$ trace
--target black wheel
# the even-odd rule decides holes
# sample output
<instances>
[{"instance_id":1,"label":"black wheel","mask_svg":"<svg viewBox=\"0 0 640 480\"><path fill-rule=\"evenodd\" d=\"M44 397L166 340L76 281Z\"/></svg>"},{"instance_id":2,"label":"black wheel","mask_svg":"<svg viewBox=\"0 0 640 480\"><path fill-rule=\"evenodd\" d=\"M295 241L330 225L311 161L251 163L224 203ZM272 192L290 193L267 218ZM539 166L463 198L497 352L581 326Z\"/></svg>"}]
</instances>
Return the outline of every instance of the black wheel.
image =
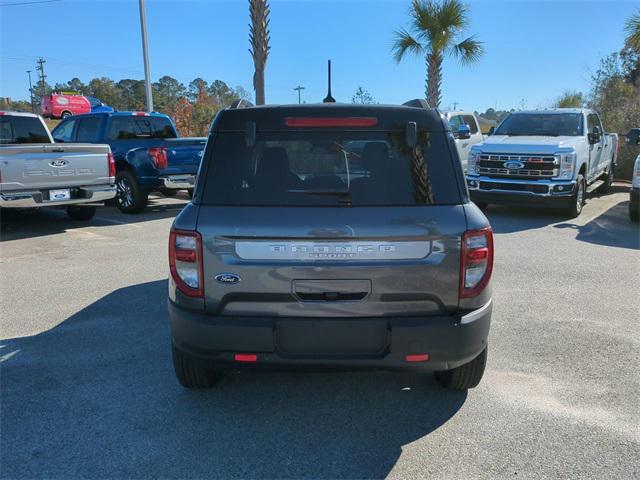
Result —
<instances>
[{"instance_id":1,"label":"black wheel","mask_svg":"<svg viewBox=\"0 0 640 480\"><path fill-rule=\"evenodd\" d=\"M67 207L67 214L71 219L79 221L87 221L94 217L96 210L96 206L86 206L72 205Z\"/></svg>"},{"instance_id":2,"label":"black wheel","mask_svg":"<svg viewBox=\"0 0 640 480\"><path fill-rule=\"evenodd\" d=\"M571 199L571 204L567 211L567 215L571 218L575 218L579 216L581 212L585 202L586 190L586 183L584 177L580 174L577 179L576 187L576 191Z\"/></svg>"},{"instance_id":3,"label":"black wheel","mask_svg":"<svg viewBox=\"0 0 640 480\"><path fill-rule=\"evenodd\" d=\"M139 213L146 207L149 193L140 188L134 176L130 171L123 170L117 173L116 178L117 195L116 198L117 207L124 213Z\"/></svg>"},{"instance_id":4,"label":"black wheel","mask_svg":"<svg viewBox=\"0 0 640 480\"><path fill-rule=\"evenodd\" d=\"M168 189L164 188L159 191L165 196L168 197L174 197L178 192L178 190L174 189Z\"/></svg>"},{"instance_id":5,"label":"black wheel","mask_svg":"<svg viewBox=\"0 0 640 480\"><path fill-rule=\"evenodd\" d=\"M476 387L482 379L485 369L487 358L487 347L474 359L470 362L450 370L437 372L435 374L436 379L440 385L446 388L458 390L465 390Z\"/></svg>"},{"instance_id":6,"label":"black wheel","mask_svg":"<svg viewBox=\"0 0 640 480\"><path fill-rule=\"evenodd\" d=\"M220 378L220 374L211 369L205 368L183 353L172 344L172 355L174 368L176 376L180 384L185 388L196 389L209 388L214 386Z\"/></svg>"},{"instance_id":7,"label":"black wheel","mask_svg":"<svg viewBox=\"0 0 640 480\"><path fill-rule=\"evenodd\" d=\"M484 202L474 202L478 208L479 208L484 211L488 208L488 203Z\"/></svg>"},{"instance_id":8,"label":"black wheel","mask_svg":"<svg viewBox=\"0 0 640 480\"><path fill-rule=\"evenodd\" d=\"M68 111L63 111L61 115L61 119L64 119L69 117L72 116L72 113Z\"/></svg>"},{"instance_id":9,"label":"black wheel","mask_svg":"<svg viewBox=\"0 0 640 480\"><path fill-rule=\"evenodd\" d=\"M611 192L615 173L615 165L612 161L609 171L606 176L605 183L598 188L598 193L606 194Z\"/></svg>"},{"instance_id":10,"label":"black wheel","mask_svg":"<svg viewBox=\"0 0 640 480\"><path fill-rule=\"evenodd\" d=\"M640 208L637 207L633 209L630 201L628 211L630 220L635 223L638 223L640 220Z\"/></svg>"}]
</instances>

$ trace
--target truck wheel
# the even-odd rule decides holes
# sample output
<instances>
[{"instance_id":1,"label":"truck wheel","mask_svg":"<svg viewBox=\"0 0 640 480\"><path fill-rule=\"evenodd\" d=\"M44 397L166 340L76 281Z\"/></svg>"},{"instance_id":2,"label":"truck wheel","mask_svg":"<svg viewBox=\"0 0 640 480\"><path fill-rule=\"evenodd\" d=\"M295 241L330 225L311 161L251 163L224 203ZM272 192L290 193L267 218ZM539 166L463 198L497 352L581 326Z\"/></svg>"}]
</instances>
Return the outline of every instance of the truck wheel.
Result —
<instances>
[{"instance_id":1,"label":"truck wheel","mask_svg":"<svg viewBox=\"0 0 640 480\"><path fill-rule=\"evenodd\" d=\"M578 175L576 186L576 193L572 196L571 200L571 204L567 211L567 215L571 218L575 218L579 216L581 212L585 202L586 183L584 178L582 175Z\"/></svg>"},{"instance_id":2,"label":"truck wheel","mask_svg":"<svg viewBox=\"0 0 640 480\"><path fill-rule=\"evenodd\" d=\"M465 390L476 387L482 379L485 369L487 358L487 347L473 360L456 368L450 370L435 372L436 379L440 385L446 388L457 390Z\"/></svg>"},{"instance_id":3,"label":"truck wheel","mask_svg":"<svg viewBox=\"0 0 640 480\"><path fill-rule=\"evenodd\" d=\"M82 206L72 205L67 207L67 214L71 219L79 221L87 221L94 217L96 210L96 206Z\"/></svg>"},{"instance_id":4,"label":"truck wheel","mask_svg":"<svg viewBox=\"0 0 640 480\"><path fill-rule=\"evenodd\" d=\"M146 207L148 199L148 193L140 188L134 176L130 171L123 170L118 172L115 179L117 190L116 200L118 208L124 213L139 213Z\"/></svg>"},{"instance_id":5,"label":"truck wheel","mask_svg":"<svg viewBox=\"0 0 640 480\"><path fill-rule=\"evenodd\" d=\"M611 192L615 173L615 166L613 162L612 161L609 171L606 176L605 181L605 183L598 188L598 193L606 194Z\"/></svg>"},{"instance_id":6,"label":"truck wheel","mask_svg":"<svg viewBox=\"0 0 640 480\"><path fill-rule=\"evenodd\" d=\"M174 189L170 189L164 188L159 191L165 196L168 197L174 197L178 192L178 190Z\"/></svg>"},{"instance_id":7,"label":"truck wheel","mask_svg":"<svg viewBox=\"0 0 640 480\"><path fill-rule=\"evenodd\" d=\"M72 116L72 113L68 111L63 111L61 115L61 119L64 119L69 117Z\"/></svg>"},{"instance_id":8,"label":"truck wheel","mask_svg":"<svg viewBox=\"0 0 640 480\"><path fill-rule=\"evenodd\" d=\"M195 389L209 388L214 386L220 378L220 374L211 369L205 368L183 353L172 344L172 356L175 373L178 380L181 385L186 388Z\"/></svg>"}]
</instances>

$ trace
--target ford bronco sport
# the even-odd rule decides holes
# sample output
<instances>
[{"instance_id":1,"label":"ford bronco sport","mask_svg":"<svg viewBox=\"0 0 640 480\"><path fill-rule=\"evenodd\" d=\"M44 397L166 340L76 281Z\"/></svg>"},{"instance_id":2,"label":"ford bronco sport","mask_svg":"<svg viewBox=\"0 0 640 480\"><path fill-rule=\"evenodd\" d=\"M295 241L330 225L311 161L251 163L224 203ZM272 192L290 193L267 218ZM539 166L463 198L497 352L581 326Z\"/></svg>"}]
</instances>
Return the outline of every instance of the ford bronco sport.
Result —
<instances>
[{"instance_id":1,"label":"ford bronco sport","mask_svg":"<svg viewBox=\"0 0 640 480\"><path fill-rule=\"evenodd\" d=\"M354 367L435 371L437 380L446 388L465 389L477 386L484 372L492 304L490 282L493 260L493 236L487 218L470 200L450 127L441 114L417 100L401 106L306 105L233 108L222 111L213 121L192 202L175 219L169 239L169 311L175 372L182 386L193 388L212 387L223 370L272 366Z\"/></svg>"}]
</instances>

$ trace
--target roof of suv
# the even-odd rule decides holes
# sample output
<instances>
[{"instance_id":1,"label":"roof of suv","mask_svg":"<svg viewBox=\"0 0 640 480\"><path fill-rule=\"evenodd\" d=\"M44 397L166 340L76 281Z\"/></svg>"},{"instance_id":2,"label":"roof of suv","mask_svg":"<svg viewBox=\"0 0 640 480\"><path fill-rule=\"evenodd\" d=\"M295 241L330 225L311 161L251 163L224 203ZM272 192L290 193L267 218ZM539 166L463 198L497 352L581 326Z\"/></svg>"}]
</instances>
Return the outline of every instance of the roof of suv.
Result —
<instances>
[{"instance_id":1,"label":"roof of suv","mask_svg":"<svg viewBox=\"0 0 640 480\"><path fill-rule=\"evenodd\" d=\"M407 122L416 122L419 128L431 131L444 131L448 129L441 116L440 112L435 109L418 108L409 106L387 105L320 104L302 105L271 105L241 108L233 108L224 110L217 123L216 130L221 131L245 131L247 121L255 122L258 129L263 131L282 130L287 130L295 125L287 125L287 119L347 119L358 118L372 120L367 127L355 125L343 125L335 128L365 128L369 130L401 130L405 128Z\"/></svg>"}]
</instances>

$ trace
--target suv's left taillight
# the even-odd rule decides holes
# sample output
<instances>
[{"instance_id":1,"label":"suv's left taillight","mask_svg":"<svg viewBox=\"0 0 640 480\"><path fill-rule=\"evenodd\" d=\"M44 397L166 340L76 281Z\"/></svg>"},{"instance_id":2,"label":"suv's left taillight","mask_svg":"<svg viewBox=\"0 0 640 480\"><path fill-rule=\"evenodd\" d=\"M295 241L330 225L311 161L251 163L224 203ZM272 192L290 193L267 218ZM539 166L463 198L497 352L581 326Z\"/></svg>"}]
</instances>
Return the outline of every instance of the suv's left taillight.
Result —
<instances>
[{"instance_id":1,"label":"suv's left taillight","mask_svg":"<svg viewBox=\"0 0 640 480\"><path fill-rule=\"evenodd\" d=\"M113 153L110 152L107 154L108 158L108 176L111 177L115 177L116 173L116 168L115 159Z\"/></svg>"},{"instance_id":2,"label":"suv's left taillight","mask_svg":"<svg viewBox=\"0 0 640 480\"><path fill-rule=\"evenodd\" d=\"M202 249L202 240L201 236L198 232L174 229L170 231L169 248L169 262L171 275L179 291L190 297L197 297L202 298L204 295Z\"/></svg>"},{"instance_id":3,"label":"suv's left taillight","mask_svg":"<svg viewBox=\"0 0 640 480\"><path fill-rule=\"evenodd\" d=\"M491 227L487 227L482 229L466 231L463 235L461 249L460 298L469 298L474 297L480 294L488 284L492 274L494 254L493 235Z\"/></svg>"}]
</instances>

